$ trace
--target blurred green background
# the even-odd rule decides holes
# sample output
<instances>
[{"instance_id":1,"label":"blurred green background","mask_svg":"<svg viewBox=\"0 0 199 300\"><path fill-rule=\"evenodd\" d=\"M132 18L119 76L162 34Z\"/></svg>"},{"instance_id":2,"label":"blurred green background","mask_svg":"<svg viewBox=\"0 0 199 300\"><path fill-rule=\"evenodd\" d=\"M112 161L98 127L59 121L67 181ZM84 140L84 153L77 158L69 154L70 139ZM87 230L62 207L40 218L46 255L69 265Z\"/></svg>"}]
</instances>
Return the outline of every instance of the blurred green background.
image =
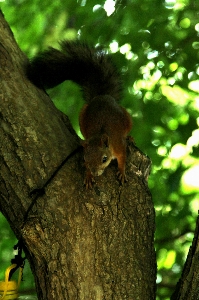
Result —
<instances>
[{"instance_id":1,"label":"blurred green background","mask_svg":"<svg viewBox=\"0 0 199 300\"><path fill-rule=\"evenodd\" d=\"M156 211L156 247L158 266L157 285L157 300L165 300L169 298L180 276L193 236L199 201L199 74L199 1L187 0L124 0L118 1L108 0L104 1L88 0L47 1L33 0L5 0L0 3L1 8L14 33L16 39L20 47L30 58L48 46L58 47L58 41L65 39L78 39L86 41L92 45L100 45L113 53L113 59L122 74L124 85L122 105L126 107L133 118L133 128L131 133L138 147L151 158L153 165L149 183ZM67 82L48 92L58 108L68 115L76 131L80 134L78 124L78 113L83 102L79 88L71 82ZM5 268L9 265L16 239L2 213L0 219L0 279L3 280ZM33 277L26 262L22 287L26 294L34 291Z\"/></svg>"}]
</instances>

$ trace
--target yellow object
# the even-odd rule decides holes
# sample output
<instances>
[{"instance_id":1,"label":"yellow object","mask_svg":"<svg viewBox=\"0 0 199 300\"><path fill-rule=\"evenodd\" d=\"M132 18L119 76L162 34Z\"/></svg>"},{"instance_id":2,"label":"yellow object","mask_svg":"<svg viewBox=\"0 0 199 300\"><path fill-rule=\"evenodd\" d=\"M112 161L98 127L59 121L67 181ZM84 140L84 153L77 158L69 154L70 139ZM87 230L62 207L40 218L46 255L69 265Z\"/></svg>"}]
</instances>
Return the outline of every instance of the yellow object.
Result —
<instances>
[{"instance_id":1,"label":"yellow object","mask_svg":"<svg viewBox=\"0 0 199 300\"><path fill-rule=\"evenodd\" d=\"M6 269L5 274L5 281L0 281L0 300L4 300L17 299L18 297L18 290L20 285L22 274L23 269L20 266L19 273L18 282L13 280L11 281L9 281L9 277L10 271L14 268L18 266L15 264L12 265Z\"/></svg>"}]
</instances>

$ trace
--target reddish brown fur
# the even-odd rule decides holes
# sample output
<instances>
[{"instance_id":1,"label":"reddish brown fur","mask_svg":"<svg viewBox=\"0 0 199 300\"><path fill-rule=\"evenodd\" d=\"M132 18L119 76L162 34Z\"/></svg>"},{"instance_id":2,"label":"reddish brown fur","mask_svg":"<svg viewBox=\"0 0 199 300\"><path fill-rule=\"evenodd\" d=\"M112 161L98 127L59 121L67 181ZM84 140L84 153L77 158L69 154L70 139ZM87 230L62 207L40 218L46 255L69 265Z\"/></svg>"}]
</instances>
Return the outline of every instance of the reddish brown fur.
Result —
<instances>
[{"instance_id":1,"label":"reddish brown fur","mask_svg":"<svg viewBox=\"0 0 199 300\"><path fill-rule=\"evenodd\" d=\"M97 173L97 169L101 169L102 162L98 156L100 151L102 151L102 137L105 133L108 137L108 150L104 150L106 155L111 159L116 158L118 163L119 177L120 180L123 184L126 178L125 172L126 152L126 139L127 135L131 129L132 125L132 121L130 116L128 112L115 101L112 97L108 96L100 96L94 98L89 104L85 104L82 109L80 113L79 119L80 127L82 133L86 141L84 150L86 155L88 145L91 146L93 139L95 141L92 147L95 151L89 153L90 157L92 155L92 159L90 163L85 160L86 165L87 169L87 177L86 182L92 185L91 180L91 173Z\"/></svg>"},{"instance_id":2,"label":"reddish brown fur","mask_svg":"<svg viewBox=\"0 0 199 300\"><path fill-rule=\"evenodd\" d=\"M61 50L50 48L42 53L38 54L27 67L27 72L28 78L40 87L51 88L66 80L72 80L82 87L83 97L87 104L83 106L79 119L81 131L85 139L83 143L85 164L87 170L85 182L87 188L92 187L93 177L101 175L112 159L116 158L118 162L118 174L119 180L123 183L126 179L125 171L126 151L126 138L132 126L131 118L127 111L118 104L121 98L121 93L122 89L120 76L115 67L110 56L106 54L106 51L94 48L91 48L87 45L78 41L73 42L64 40L61 44Z\"/></svg>"}]
</instances>

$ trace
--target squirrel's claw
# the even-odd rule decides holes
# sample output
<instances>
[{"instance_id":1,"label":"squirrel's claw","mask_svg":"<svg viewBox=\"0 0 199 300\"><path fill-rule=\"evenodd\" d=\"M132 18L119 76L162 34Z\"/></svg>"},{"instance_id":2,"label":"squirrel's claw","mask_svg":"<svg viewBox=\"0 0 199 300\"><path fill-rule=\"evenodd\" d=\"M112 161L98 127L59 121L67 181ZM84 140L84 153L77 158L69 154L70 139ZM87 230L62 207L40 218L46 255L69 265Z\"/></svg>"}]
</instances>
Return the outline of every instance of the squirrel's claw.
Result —
<instances>
[{"instance_id":1,"label":"squirrel's claw","mask_svg":"<svg viewBox=\"0 0 199 300\"><path fill-rule=\"evenodd\" d=\"M122 185L126 182L128 181L127 177L125 173L126 172L122 172L118 170L117 175L119 182L120 180L121 185Z\"/></svg>"},{"instance_id":2,"label":"squirrel's claw","mask_svg":"<svg viewBox=\"0 0 199 300\"><path fill-rule=\"evenodd\" d=\"M93 183L95 183L95 181L93 176L89 171L88 174L87 172L84 180L84 184L86 187L86 189L92 189Z\"/></svg>"}]
</instances>

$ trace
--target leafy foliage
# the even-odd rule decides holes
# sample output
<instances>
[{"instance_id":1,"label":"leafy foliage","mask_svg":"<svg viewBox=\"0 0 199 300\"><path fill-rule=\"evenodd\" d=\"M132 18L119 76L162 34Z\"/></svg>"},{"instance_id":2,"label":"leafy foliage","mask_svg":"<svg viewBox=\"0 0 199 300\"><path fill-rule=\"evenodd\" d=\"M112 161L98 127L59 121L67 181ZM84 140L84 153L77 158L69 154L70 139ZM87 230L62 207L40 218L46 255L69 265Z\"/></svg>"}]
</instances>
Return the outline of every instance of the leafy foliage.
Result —
<instances>
[{"instance_id":1,"label":"leafy foliage","mask_svg":"<svg viewBox=\"0 0 199 300\"><path fill-rule=\"evenodd\" d=\"M139 148L151 158L153 166L149 182L156 211L156 247L158 263L158 294L157 299L168 299L180 275L190 245L192 240L198 206L199 190L199 160L198 156L199 134L199 95L199 43L198 39L199 31L198 15L199 11L199 2L195 0L167 0L163 1L155 0L109 0L103 1L89 0L72 0L55 2L32 0L5 0L1 6L6 18L9 23L22 50L30 57L40 50L50 46L58 47L58 41L64 39L78 39L85 40L92 45L101 45L112 53L115 63L121 71L124 82L124 90L122 103L132 115L134 124L132 134ZM75 84L67 82L49 92L56 105L69 116L76 131L80 134L78 124L78 112L82 104L81 94ZM4 239L1 243L1 252L6 242L9 250L12 238L6 231L8 226L4 224Z\"/></svg>"}]
</instances>

